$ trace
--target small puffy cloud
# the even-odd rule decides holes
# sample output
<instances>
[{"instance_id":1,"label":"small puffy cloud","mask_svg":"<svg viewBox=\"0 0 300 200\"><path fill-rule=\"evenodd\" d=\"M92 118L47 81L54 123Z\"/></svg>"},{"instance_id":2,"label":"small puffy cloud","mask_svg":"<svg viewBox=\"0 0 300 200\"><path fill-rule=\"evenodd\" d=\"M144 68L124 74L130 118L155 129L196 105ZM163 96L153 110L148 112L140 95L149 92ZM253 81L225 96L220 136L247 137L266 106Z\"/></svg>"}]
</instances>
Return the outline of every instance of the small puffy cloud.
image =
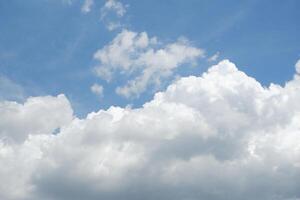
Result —
<instances>
[{"instance_id":1,"label":"small puffy cloud","mask_svg":"<svg viewBox=\"0 0 300 200\"><path fill-rule=\"evenodd\" d=\"M105 25L108 30L111 31L115 30L122 27L121 18L123 18L126 13L126 12L128 5L123 5L120 1L114 0L106 0L106 2L105 3L101 9L101 20Z\"/></svg>"},{"instance_id":2,"label":"small puffy cloud","mask_svg":"<svg viewBox=\"0 0 300 200\"><path fill-rule=\"evenodd\" d=\"M103 92L104 90L103 86L96 83L92 85L90 89L92 92L98 96L102 97L103 96Z\"/></svg>"},{"instance_id":3,"label":"small puffy cloud","mask_svg":"<svg viewBox=\"0 0 300 200\"><path fill-rule=\"evenodd\" d=\"M148 86L159 86L163 78L171 77L176 69L186 64L195 64L197 58L204 56L204 50L192 46L188 40L184 39L178 39L175 43L163 44L158 41L156 37L149 37L147 33L145 32L138 33L126 30L124 30L116 36L113 41L99 50L94 54L94 58L99 61L99 65L95 69L96 74L103 79L110 81L115 74L122 74L131 78L124 86L120 86L115 90L118 94L128 98L131 97L136 97L145 91Z\"/></svg>"},{"instance_id":4,"label":"small puffy cloud","mask_svg":"<svg viewBox=\"0 0 300 200\"><path fill-rule=\"evenodd\" d=\"M10 200L76 200L82 199L89 200L104 199L108 200L129 199L150 199L163 200L167 199L182 200L187 199L238 200L242 199L249 200L295 200L300 198L299 188L300 182L300 103L300 79L294 79L281 86L273 84L265 88L253 78L248 76L227 59L213 66L200 76L181 77L164 91L156 93L153 99L138 109L115 107L90 113L85 119L71 118L68 102L64 96L52 97L35 97L23 105L6 102L5 109L11 119L7 120L0 111L0 122L9 120L12 125L0 128L13 138L19 130L15 128L21 125L23 138L19 143L13 144L1 138L0 143L0 198ZM58 134L47 134L55 127L60 127ZM63 120L65 112L69 112L67 120ZM144 47L146 40L138 44ZM48 127L54 121L55 126Z\"/></svg>"},{"instance_id":5,"label":"small puffy cloud","mask_svg":"<svg viewBox=\"0 0 300 200\"><path fill-rule=\"evenodd\" d=\"M81 8L81 11L84 13L89 13L91 10L92 5L93 7L94 1L95 0L85 0Z\"/></svg>"}]
</instances>

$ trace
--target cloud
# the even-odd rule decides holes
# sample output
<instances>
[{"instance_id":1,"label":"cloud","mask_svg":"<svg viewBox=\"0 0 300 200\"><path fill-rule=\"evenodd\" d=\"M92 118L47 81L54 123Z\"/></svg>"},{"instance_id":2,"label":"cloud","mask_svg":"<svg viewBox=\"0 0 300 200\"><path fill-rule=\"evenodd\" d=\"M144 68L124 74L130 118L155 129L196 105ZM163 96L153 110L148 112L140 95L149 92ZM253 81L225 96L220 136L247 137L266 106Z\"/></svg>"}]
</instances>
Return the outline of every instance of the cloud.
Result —
<instances>
[{"instance_id":1,"label":"cloud","mask_svg":"<svg viewBox=\"0 0 300 200\"><path fill-rule=\"evenodd\" d=\"M85 0L81 8L81 11L84 13L89 13L91 10L92 5L93 7L94 1L95 0Z\"/></svg>"},{"instance_id":2,"label":"cloud","mask_svg":"<svg viewBox=\"0 0 300 200\"><path fill-rule=\"evenodd\" d=\"M23 105L8 102L2 104L1 123L5 119L15 126L2 126L0 130L6 130L8 137L16 138L21 133L23 139L16 143L10 143L2 139L0 143L0 198L10 200L35 200L39 199L50 200L142 199L154 199L159 200L172 199L176 200L197 199L223 200L227 199L264 200L288 200L300 198L300 148L299 144L300 136L300 79L298 75L284 86L273 84L265 88L258 82L237 69L235 65L226 59L198 77L194 76L184 77L170 85L165 91L156 93L153 99L139 108L129 108L111 107L107 110L90 113L85 119L72 118L68 100L62 95L55 97L32 97ZM55 127L60 127L58 134L49 134ZM142 47L147 43L141 42Z\"/></svg>"},{"instance_id":3,"label":"cloud","mask_svg":"<svg viewBox=\"0 0 300 200\"><path fill-rule=\"evenodd\" d=\"M126 14L126 9L124 5L120 2L115 0L107 0L102 9L102 17L106 17L103 15L107 15L107 12L111 11L116 13L116 15L120 17L124 16L125 12Z\"/></svg>"},{"instance_id":4,"label":"cloud","mask_svg":"<svg viewBox=\"0 0 300 200\"><path fill-rule=\"evenodd\" d=\"M210 57L208 59L209 62L213 62L217 61L217 60L219 57L220 53L218 52L216 53Z\"/></svg>"},{"instance_id":5,"label":"cloud","mask_svg":"<svg viewBox=\"0 0 300 200\"><path fill-rule=\"evenodd\" d=\"M13 81L8 78L4 76L0 75L0 100L17 100L19 101L24 99L25 97L25 93L22 87Z\"/></svg>"},{"instance_id":6,"label":"cloud","mask_svg":"<svg viewBox=\"0 0 300 200\"><path fill-rule=\"evenodd\" d=\"M95 69L95 73L100 77L108 81L112 80L114 75L120 73L130 78L126 84L117 88L116 91L118 94L128 98L131 97L136 97L145 91L148 86L159 86L163 78L172 77L175 70L185 64L189 64L193 65L196 61L197 58L204 56L204 50L192 46L188 40L182 38L173 43L163 44L154 37L148 37L148 33L144 32L138 33L127 30L124 30L116 36L113 41L99 50L94 54L94 58L99 61L99 65Z\"/></svg>"},{"instance_id":7,"label":"cloud","mask_svg":"<svg viewBox=\"0 0 300 200\"><path fill-rule=\"evenodd\" d=\"M116 0L106 0L106 2L105 3L101 9L101 20L105 25L108 30L111 31L115 30L122 27L121 19L126 13L128 6L129 5L124 5L120 2Z\"/></svg>"},{"instance_id":8,"label":"cloud","mask_svg":"<svg viewBox=\"0 0 300 200\"><path fill-rule=\"evenodd\" d=\"M95 83L95 84L92 85L91 88L90 88L93 93L101 97L103 96L103 92L104 90L103 86Z\"/></svg>"},{"instance_id":9,"label":"cloud","mask_svg":"<svg viewBox=\"0 0 300 200\"><path fill-rule=\"evenodd\" d=\"M20 104L12 101L4 101L0 102L0 139L11 142L22 142L26 139L29 134L33 135L38 134L50 134L54 133L55 129L59 128L72 120L72 114L73 112L69 103L69 102L64 95L59 95L56 97L47 96L41 97L32 97L28 98L24 104Z\"/></svg>"}]
</instances>

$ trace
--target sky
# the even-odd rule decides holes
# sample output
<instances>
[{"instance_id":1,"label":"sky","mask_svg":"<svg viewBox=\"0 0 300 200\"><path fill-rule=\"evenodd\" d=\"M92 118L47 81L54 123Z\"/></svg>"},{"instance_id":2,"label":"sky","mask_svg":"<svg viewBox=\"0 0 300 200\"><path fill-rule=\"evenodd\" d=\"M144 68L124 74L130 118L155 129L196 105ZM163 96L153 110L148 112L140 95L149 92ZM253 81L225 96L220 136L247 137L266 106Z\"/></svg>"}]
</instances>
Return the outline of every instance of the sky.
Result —
<instances>
[{"instance_id":1,"label":"sky","mask_svg":"<svg viewBox=\"0 0 300 200\"><path fill-rule=\"evenodd\" d=\"M296 0L188 0L184 1L170 0L27 0L1 0L0 5L0 175L0 199L15 200L88 200L105 199L110 200L125 199L224 200L228 199L263 200L300 200L300 103L300 1Z\"/></svg>"},{"instance_id":2,"label":"sky","mask_svg":"<svg viewBox=\"0 0 300 200\"><path fill-rule=\"evenodd\" d=\"M25 2L20 0L0 1L1 24L0 41L0 70L2 79L7 79L15 85L19 85L22 89L24 98L31 96L65 94L70 100L78 116L84 117L87 113L102 108L106 109L112 105L123 106L130 104L135 107L140 106L146 101L151 99L155 91L164 89L177 76L200 75L211 65L222 59L229 59L238 65L241 70L254 77L266 87L272 82L282 84L292 78L294 71L294 65L299 57L299 4L298 0L276 1L221 1L217 0L201 1L127 1L121 2L126 11L123 16L118 16L114 10L106 10L106 17L102 20L104 1L95 1L90 7L88 12L83 11L84 1L76 0L29 0ZM108 44L124 29L139 33L146 32L149 37L156 37L163 43L171 43L182 37L188 39L192 45L205 50L206 59L198 59L196 67L185 66L178 67L176 72L157 88L142 93L139 97L125 98L115 93L115 88L130 77L118 76L109 83L98 78L92 70L98 63L93 57L96 51ZM100 98L88 89L95 83L103 86L104 95ZM121 23L120 27L110 31L108 29L109 23ZM15 97L13 94L9 95L11 100L21 100L17 91ZM219 55L215 62L207 62L209 57Z\"/></svg>"}]
</instances>

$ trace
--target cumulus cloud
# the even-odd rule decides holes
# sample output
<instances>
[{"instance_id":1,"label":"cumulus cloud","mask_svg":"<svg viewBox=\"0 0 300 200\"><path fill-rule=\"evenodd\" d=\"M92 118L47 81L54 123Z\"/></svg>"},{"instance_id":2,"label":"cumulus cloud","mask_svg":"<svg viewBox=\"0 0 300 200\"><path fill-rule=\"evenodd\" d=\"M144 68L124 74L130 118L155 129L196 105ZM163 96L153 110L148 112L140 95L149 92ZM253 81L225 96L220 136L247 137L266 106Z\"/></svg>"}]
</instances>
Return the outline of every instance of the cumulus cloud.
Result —
<instances>
[{"instance_id":1,"label":"cumulus cloud","mask_svg":"<svg viewBox=\"0 0 300 200\"><path fill-rule=\"evenodd\" d=\"M0 198L10 200L44 199L46 200L147 199L163 200L168 199L180 200L197 199L223 200L227 199L288 200L300 198L300 123L300 80L298 75L284 86L273 84L265 88L258 82L237 69L235 65L226 59L199 76L191 76L182 78L170 85L165 91L156 93L153 99L137 109L115 107L90 113L85 119L72 118L68 101L64 96L52 97L36 97L27 101L24 105L8 102L2 104L0 118L12 125L0 125L6 136L15 139L22 135L22 139L17 143L10 143L2 139L0 143ZM60 127L58 134L50 134L55 127Z\"/></svg>"},{"instance_id":2,"label":"cumulus cloud","mask_svg":"<svg viewBox=\"0 0 300 200\"><path fill-rule=\"evenodd\" d=\"M110 81L115 73L120 73L130 78L126 84L117 88L116 91L119 95L126 97L135 97L144 92L149 85L159 86L162 79L172 76L175 69L184 65L185 64L191 64L195 63L196 59L204 56L204 50L192 46L188 40L181 38L176 41L175 43L163 44L155 37L149 37L146 32L137 33L128 30L124 30L116 36L113 41L99 50L94 54L94 58L99 61L99 65L95 69L96 74L103 79Z\"/></svg>"},{"instance_id":3,"label":"cumulus cloud","mask_svg":"<svg viewBox=\"0 0 300 200\"><path fill-rule=\"evenodd\" d=\"M105 25L108 30L111 31L119 28L122 27L121 20L121 19L126 13L128 5L123 5L120 1L114 0L106 0L106 1L102 8L101 9L101 19L102 21Z\"/></svg>"},{"instance_id":4,"label":"cumulus cloud","mask_svg":"<svg viewBox=\"0 0 300 200\"><path fill-rule=\"evenodd\" d=\"M103 92L104 90L103 86L96 83L92 85L91 88L90 88L93 93L101 97L103 96Z\"/></svg>"},{"instance_id":5,"label":"cumulus cloud","mask_svg":"<svg viewBox=\"0 0 300 200\"><path fill-rule=\"evenodd\" d=\"M94 1L95 0L85 0L81 8L81 11L84 13L89 13L91 10L92 5L93 7Z\"/></svg>"},{"instance_id":6,"label":"cumulus cloud","mask_svg":"<svg viewBox=\"0 0 300 200\"><path fill-rule=\"evenodd\" d=\"M16 102L10 101L4 101L0 102L0 139L11 142L22 142L26 139L29 134L33 135L38 134L51 134L58 128L71 121L73 112L69 102L64 95L60 95L56 97L47 96L41 97L34 97L28 98L24 104L20 104Z\"/></svg>"}]
</instances>

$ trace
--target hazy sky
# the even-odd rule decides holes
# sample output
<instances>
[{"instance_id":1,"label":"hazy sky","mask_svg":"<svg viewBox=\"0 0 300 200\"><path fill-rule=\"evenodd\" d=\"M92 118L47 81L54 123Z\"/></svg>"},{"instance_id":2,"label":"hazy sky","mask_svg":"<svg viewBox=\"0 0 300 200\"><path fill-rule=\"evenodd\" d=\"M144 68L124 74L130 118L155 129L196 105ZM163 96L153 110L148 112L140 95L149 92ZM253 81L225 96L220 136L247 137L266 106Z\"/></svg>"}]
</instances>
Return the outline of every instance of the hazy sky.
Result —
<instances>
[{"instance_id":1,"label":"hazy sky","mask_svg":"<svg viewBox=\"0 0 300 200\"><path fill-rule=\"evenodd\" d=\"M241 200L300 200L300 1L296 0L184 0L25 0L1 0L0 8L0 199L11 200L155 200Z\"/></svg>"}]
</instances>

